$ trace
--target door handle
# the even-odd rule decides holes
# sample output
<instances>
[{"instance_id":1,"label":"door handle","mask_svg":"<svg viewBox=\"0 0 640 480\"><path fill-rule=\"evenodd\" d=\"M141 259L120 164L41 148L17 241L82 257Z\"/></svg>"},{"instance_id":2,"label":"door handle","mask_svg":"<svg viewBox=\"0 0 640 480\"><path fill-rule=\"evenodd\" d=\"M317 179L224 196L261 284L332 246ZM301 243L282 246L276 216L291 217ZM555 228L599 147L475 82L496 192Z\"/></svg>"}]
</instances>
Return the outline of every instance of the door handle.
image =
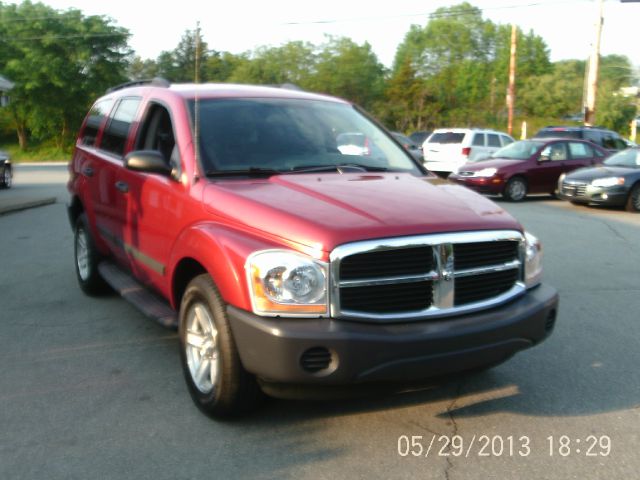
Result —
<instances>
[{"instance_id":1,"label":"door handle","mask_svg":"<svg viewBox=\"0 0 640 480\"><path fill-rule=\"evenodd\" d=\"M117 181L115 184L116 189L122 193L128 193L129 189L129 187L127 183L123 181Z\"/></svg>"},{"instance_id":2,"label":"door handle","mask_svg":"<svg viewBox=\"0 0 640 480\"><path fill-rule=\"evenodd\" d=\"M89 166L84 166L81 171L83 175L87 176L88 177L92 177L94 173L94 171L93 167Z\"/></svg>"}]
</instances>

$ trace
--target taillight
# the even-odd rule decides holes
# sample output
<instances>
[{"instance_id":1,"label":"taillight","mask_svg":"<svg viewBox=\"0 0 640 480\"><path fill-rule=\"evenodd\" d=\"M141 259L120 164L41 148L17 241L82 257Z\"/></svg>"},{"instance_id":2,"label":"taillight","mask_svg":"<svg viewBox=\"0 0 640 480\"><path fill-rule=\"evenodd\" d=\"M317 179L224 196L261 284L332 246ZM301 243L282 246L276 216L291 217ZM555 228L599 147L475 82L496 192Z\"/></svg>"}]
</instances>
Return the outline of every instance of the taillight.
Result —
<instances>
[{"instance_id":1,"label":"taillight","mask_svg":"<svg viewBox=\"0 0 640 480\"><path fill-rule=\"evenodd\" d=\"M462 150L462 155L468 157L470 155L471 151L471 147L463 147Z\"/></svg>"}]
</instances>

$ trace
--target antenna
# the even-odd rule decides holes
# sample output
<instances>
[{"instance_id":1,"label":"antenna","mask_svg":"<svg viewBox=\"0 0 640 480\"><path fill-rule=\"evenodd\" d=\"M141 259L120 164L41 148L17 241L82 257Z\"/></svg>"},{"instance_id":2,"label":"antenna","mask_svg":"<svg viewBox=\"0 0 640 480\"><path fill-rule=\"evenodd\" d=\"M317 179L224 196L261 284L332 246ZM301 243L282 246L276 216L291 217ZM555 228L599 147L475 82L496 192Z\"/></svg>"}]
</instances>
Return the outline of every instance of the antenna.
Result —
<instances>
[{"instance_id":1,"label":"antenna","mask_svg":"<svg viewBox=\"0 0 640 480\"><path fill-rule=\"evenodd\" d=\"M196 86L195 90L194 109L194 129L195 143L194 148L196 165L200 165L200 156L199 152L200 146L200 123L199 100L199 91L196 85L200 83L200 58L201 54L200 27L200 22L197 20L195 35L195 66L194 79ZM196 173L193 181L197 181L198 177Z\"/></svg>"}]
</instances>

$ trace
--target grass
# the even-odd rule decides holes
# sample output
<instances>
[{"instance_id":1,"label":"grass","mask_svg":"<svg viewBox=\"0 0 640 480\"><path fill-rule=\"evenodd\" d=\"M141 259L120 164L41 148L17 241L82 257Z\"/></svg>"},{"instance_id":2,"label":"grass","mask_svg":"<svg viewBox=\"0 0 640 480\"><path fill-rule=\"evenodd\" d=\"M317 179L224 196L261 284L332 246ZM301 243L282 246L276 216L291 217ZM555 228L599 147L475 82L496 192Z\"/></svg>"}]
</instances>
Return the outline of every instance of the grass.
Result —
<instances>
[{"instance_id":1,"label":"grass","mask_svg":"<svg viewBox=\"0 0 640 480\"><path fill-rule=\"evenodd\" d=\"M68 162L72 155L71 150L61 149L51 145L34 145L29 147L24 151L20 149L17 143L12 144L11 143L0 145L0 150L8 152L13 163L45 162Z\"/></svg>"}]
</instances>

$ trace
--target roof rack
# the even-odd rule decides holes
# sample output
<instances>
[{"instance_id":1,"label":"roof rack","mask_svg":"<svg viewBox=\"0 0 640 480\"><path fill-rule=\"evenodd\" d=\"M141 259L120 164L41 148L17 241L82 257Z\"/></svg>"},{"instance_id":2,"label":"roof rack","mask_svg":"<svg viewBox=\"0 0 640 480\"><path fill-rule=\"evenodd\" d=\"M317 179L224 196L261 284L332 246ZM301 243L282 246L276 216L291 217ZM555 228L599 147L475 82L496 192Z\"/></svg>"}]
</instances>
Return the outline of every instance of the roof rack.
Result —
<instances>
[{"instance_id":1,"label":"roof rack","mask_svg":"<svg viewBox=\"0 0 640 480\"><path fill-rule=\"evenodd\" d=\"M550 125L543 127L546 128L555 128L576 129L607 129L607 128L603 126L593 125L595 126L577 125Z\"/></svg>"},{"instance_id":2,"label":"roof rack","mask_svg":"<svg viewBox=\"0 0 640 480\"><path fill-rule=\"evenodd\" d=\"M111 93L129 87L146 85L167 88L172 84L166 79L161 77L156 77L152 79L145 79L126 82L110 88L106 90L106 93Z\"/></svg>"}]
</instances>

